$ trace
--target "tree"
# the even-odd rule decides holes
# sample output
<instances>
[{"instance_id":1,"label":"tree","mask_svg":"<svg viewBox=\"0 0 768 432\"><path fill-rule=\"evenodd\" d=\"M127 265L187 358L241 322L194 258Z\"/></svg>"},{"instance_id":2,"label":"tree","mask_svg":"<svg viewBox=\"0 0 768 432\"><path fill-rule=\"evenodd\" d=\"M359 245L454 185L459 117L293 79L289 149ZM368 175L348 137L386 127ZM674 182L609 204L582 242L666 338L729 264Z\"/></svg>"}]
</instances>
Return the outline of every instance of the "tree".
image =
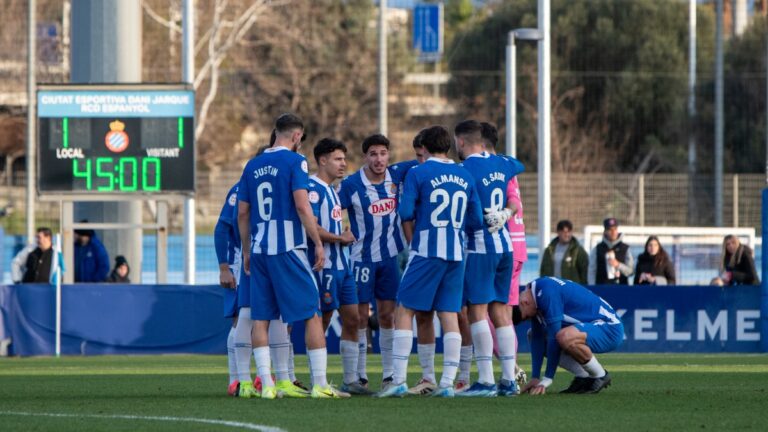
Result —
<instances>
[{"instance_id":1,"label":"tree","mask_svg":"<svg viewBox=\"0 0 768 432\"><path fill-rule=\"evenodd\" d=\"M688 30L687 7L683 4L645 0L618 2L611 0L575 0L552 3L552 161L554 170L569 172L682 170L685 165L683 156L686 141L687 53ZM515 0L495 7L487 19L473 24L451 47L453 59L450 64L453 76L452 94L466 110L465 114L494 119L501 124L504 117L504 48L509 30L522 27L536 27L536 3L529 0ZM532 163L535 152L536 96L536 53L534 44L520 43L518 47L518 103L521 107L518 128L518 148L523 159ZM699 21L700 41L712 26L711 15L703 14ZM711 64L711 54L704 52L699 55L699 64ZM478 79L483 73L489 78Z\"/></svg>"}]
</instances>

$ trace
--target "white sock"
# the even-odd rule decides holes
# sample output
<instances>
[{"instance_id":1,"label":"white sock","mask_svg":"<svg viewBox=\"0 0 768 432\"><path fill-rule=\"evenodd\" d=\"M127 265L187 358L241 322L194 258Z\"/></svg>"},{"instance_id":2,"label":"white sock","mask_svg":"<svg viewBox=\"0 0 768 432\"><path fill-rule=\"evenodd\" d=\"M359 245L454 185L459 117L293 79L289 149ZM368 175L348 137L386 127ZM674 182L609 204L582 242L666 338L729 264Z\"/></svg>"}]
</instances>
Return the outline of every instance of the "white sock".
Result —
<instances>
[{"instance_id":1,"label":"white sock","mask_svg":"<svg viewBox=\"0 0 768 432\"><path fill-rule=\"evenodd\" d=\"M326 376L327 366L327 348L318 348L320 349L308 350L307 352L310 363L310 370L312 378L312 385L327 386L327 380Z\"/></svg>"},{"instance_id":2,"label":"white sock","mask_svg":"<svg viewBox=\"0 0 768 432\"><path fill-rule=\"evenodd\" d=\"M288 365L289 369L289 378L292 382L296 382L297 380L295 373L295 363L294 348L293 343L289 341L289 347L290 345L289 357L289 361ZM289 340L290 341L290 333L289 336Z\"/></svg>"},{"instance_id":3,"label":"white sock","mask_svg":"<svg viewBox=\"0 0 768 432\"><path fill-rule=\"evenodd\" d=\"M258 347L253 349L253 353L256 364L258 375L261 379L263 387L267 387L274 386L274 382L271 375L270 364L270 351L268 345L263 347Z\"/></svg>"},{"instance_id":4,"label":"white sock","mask_svg":"<svg viewBox=\"0 0 768 432\"><path fill-rule=\"evenodd\" d=\"M435 347L435 343L430 344L417 344L417 350L422 371L422 378L428 380L433 383L436 383L436 380L434 367Z\"/></svg>"},{"instance_id":5,"label":"white sock","mask_svg":"<svg viewBox=\"0 0 768 432\"><path fill-rule=\"evenodd\" d=\"M380 328L379 339L382 366L383 378L387 378L393 376L394 371L393 368L393 350L394 328Z\"/></svg>"},{"instance_id":6,"label":"white sock","mask_svg":"<svg viewBox=\"0 0 768 432\"><path fill-rule=\"evenodd\" d=\"M482 320L471 324L470 328L474 346L475 359L479 374L478 381L482 383L491 384L495 383L492 360L493 352L493 340L487 320Z\"/></svg>"},{"instance_id":7,"label":"white sock","mask_svg":"<svg viewBox=\"0 0 768 432\"><path fill-rule=\"evenodd\" d=\"M589 376L589 373L584 369L580 363L579 363L569 355L565 353L561 353L559 362L559 366L567 370L576 376L584 378Z\"/></svg>"},{"instance_id":8,"label":"white sock","mask_svg":"<svg viewBox=\"0 0 768 432\"><path fill-rule=\"evenodd\" d=\"M496 331L499 353L499 358L502 368L502 379L513 381L515 376L516 352L516 335L513 326L506 326L504 327L497 327Z\"/></svg>"},{"instance_id":9,"label":"white sock","mask_svg":"<svg viewBox=\"0 0 768 432\"><path fill-rule=\"evenodd\" d=\"M358 378L367 380L368 379L366 367L367 353L368 344L367 343L367 329L358 329L358 364L357 369Z\"/></svg>"},{"instance_id":10,"label":"white sock","mask_svg":"<svg viewBox=\"0 0 768 432\"><path fill-rule=\"evenodd\" d=\"M469 383L470 379L470 374L471 364L473 357L473 346L471 345L461 346L460 353L460 363L459 367L458 380L464 382Z\"/></svg>"},{"instance_id":11,"label":"white sock","mask_svg":"<svg viewBox=\"0 0 768 432\"><path fill-rule=\"evenodd\" d=\"M443 335L443 346L444 354L443 371L440 382L440 387L452 387L455 379L460 361L461 351L461 335L457 332L448 332Z\"/></svg>"},{"instance_id":12,"label":"white sock","mask_svg":"<svg viewBox=\"0 0 768 432\"><path fill-rule=\"evenodd\" d=\"M582 365L584 370L588 372L590 377L597 378L605 376L606 372L594 355L588 362Z\"/></svg>"},{"instance_id":13,"label":"white sock","mask_svg":"<svg viewBox=\"0 0 768 432\"><path fill-rule=\"evenodd\" d=\"M252 322L250 314L250 308L242 308L239 310L238 321L234 333L234 348L238 378L241 383L251 381L250 369L251 363L252 341L251 336L252 326Z\"/></svg>"},{"instance_id":14,"label":"white sock","mask_svg":"<svg viewBox=\"0 0 768 432\"><path fill-rule=\"evenodd\" d=\"M358 343L354 341L342 340L340 342L340 353L342 358L343 372L343 384L349 384L355 382L358 378L357 372L358 354Z\"/></svg>"},{"instance_id":15,"label":"white sock","mask_svg":"<svg viewBox=\"0 0 768 432\"><path fill-rule=\"evenodd\" d=\"M227 353L229 376L229 384L231 384L235 381L238 380L234 338L235 328L231 326L227 339Z\"/></svg>"},{"instance_id":16,"label":"white sock","mask_svg":"<svg viewBox=\"0 0 768 432\"><path fill-rule=\"evenodd\" d=\"M271 359L275 372L277 381L290 380L289 371L290 344L289 342L286 324L279 320L271 320L269 326L269 347Z\"/></svg>"},{"instance_id":17,"label":"white sock","mask_svg":"<svg viewBox=\"0 0 768 432\"><path fill-rule=\"evenodd\" d=\"M406 382L407 378L407 370L408 362L412 347L413 341L413 330L394 330L392 358L394 371L393 374L393 380L394 384L400 384Z\"/></svg>"}]
</instances>

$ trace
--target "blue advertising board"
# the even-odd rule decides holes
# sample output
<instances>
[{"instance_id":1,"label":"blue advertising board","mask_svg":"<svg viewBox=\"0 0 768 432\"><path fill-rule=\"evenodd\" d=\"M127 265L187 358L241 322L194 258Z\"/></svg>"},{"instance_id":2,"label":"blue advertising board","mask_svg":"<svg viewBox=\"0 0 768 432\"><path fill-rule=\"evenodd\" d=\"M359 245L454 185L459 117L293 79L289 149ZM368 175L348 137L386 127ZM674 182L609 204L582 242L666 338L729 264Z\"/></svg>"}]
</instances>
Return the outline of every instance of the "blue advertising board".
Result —
<instances>
[{"instance_id":1,"label":"blue advertising board","mask_svg":"<svg viewBox=\"0 0 768 432\"><path fill-rule=\"evenodd\" d=\"M81 284L62 286L62 352L68 355L188 353L224 354L231 320L223 318L223 288L213 285L146 285ZM599 286L590 288L615 307L625 326L625 340L618 352L695 352L706 353L729 352L764 352L761 342L765 337L761 309L761 286L717 287L713 286ZM12 352L18 355L49 355L53 353L55 336L55 288L45 284L0 286L0 314L13 341ZM338 318L334 318L328 331L328 352L338 353L341 328ZM292 335L295 353L305 353L303 325L296 323ZM516 327L521 352L530 351L527 336L528 322ZM442 347L440 326L436 325L438 352ZM374 334L374 351L378 351L378 335Z\"/></svg>"},{"instance_id":2,"label":"blue advertising board","mask_svg":"<svg viewBox=\"0 0 768 432\"><path fill-rule=\"evenodd\" d=\"M417 4L414 9L413 24L413 48L419 55L419 60L423 62L436 62L440 60L443 52L443 38L444 34L443 25L443 3Z\"/></svg>"}]
</instances>

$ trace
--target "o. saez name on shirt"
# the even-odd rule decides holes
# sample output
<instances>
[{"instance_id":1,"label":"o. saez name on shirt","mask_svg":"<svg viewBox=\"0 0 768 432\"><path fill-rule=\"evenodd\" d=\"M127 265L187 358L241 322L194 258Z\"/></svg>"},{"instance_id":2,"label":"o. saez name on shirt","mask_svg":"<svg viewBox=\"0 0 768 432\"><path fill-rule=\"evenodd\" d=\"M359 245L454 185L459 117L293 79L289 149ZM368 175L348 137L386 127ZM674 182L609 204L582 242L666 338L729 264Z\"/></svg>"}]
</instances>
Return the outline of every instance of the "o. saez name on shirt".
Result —
<instances>
[{"instance_id":1,"label":"o. saez name on shirt","mask_svg":"<svg viewBox=\"0 0 768 432\"><path fill-rule=\"evenodd\" d=\"M482 181L484 186L489 186L491 182L496 181L501 181L505 183L506 183L505 177L506 179L506 177L503 173L499 172L493 172L495 173L490 173L487 178L483 178Z\"/></svg>"},{"instance_id":2,"label":"o. saez name on shirt","mask_svg":"<svg viewBox=\"0 0 768 432\"><path fill-rule=\"evenodd\" d=\"M268 165L269 166L262 167L254 170L254 179L256 179L264 175L278 176L278 171L279 171L277 167L275 167Z\"/></svg>"},{"instance_id":3,"label":"o. saez name on shirt","mask_svg":"<svg viewBox=\"0 0 768 432\"><path fill-rule=\"evenodd\" d=\"M433 178L430 182L433 188L437 188L441 184L449 182L454 183L458 185L466 190L469 186L467 182L463 178L450 174L444 174L437 177Z\"/></svg>"}]
</instances>

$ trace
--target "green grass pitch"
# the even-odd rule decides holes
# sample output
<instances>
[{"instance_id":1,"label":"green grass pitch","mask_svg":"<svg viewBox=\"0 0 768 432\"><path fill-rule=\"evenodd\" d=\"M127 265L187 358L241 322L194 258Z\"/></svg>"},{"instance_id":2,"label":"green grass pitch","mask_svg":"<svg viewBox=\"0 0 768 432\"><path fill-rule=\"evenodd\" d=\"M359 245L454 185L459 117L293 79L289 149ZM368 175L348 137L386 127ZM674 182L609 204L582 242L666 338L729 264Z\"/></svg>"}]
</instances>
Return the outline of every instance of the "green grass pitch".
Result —
<instances>
[{"instance_id":1,"label":"green grass pitch","mask_svg":"<svg viewBox=\"0 0 768 432\"><path fill-rule=\"evenodd\" d=\"M289 431L461 431L474 432L490 430L519 431L617 431L696 430L700 431L765 430L768 424L768 355L608 354L599 357L613 377L613 385L598 395L548 395L487 399L433 399L420 397L380 400L364 397L347 400L249 400L226 397L226 359L222 356L124 356L6 359L0 360L0 431L174 430L195 431L254 429L257 425ZM341 379L340 357L332 355L329 359L329 378L338 384ZM379 356L370 356L369 365L374 388L380 375ZM554 391L566 387L571 377L562 369L555 379ZM414 385L419 375L418 360L414 355L410 363L410 382ZM297 356L300 379L307 380L306 358ZM190 418L233 422L228 424L192 422ZM526 368L530 366L529 356L522 355L520 361Z\"/></svg>"}]
</instances>

